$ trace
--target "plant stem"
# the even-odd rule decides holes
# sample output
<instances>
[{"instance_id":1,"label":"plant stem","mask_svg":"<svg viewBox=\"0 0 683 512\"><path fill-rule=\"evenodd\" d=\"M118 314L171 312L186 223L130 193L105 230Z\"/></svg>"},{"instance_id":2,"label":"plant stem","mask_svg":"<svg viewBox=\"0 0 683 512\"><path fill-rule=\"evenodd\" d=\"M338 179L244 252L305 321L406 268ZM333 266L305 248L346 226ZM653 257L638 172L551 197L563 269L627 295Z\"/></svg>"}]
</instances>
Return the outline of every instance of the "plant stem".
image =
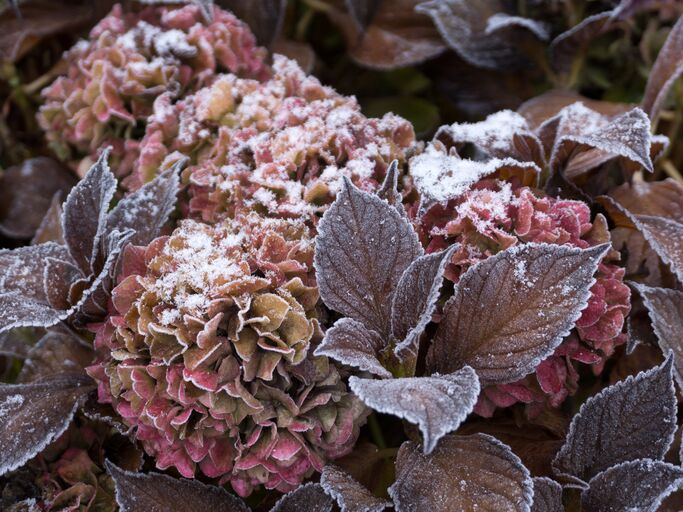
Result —
<instances>
[{"instance_id":1,"label":"plant stem","mask_svg":"<svg viewBox=\"0 0 683 512\"><path fill-rule=\"evenodd\" d=\"M376 446L381 450L383 450L387 448L380 426L375 413L373 412L368 418L368 424L370 431L372 439Z\"/></svg>"}]
</instances>

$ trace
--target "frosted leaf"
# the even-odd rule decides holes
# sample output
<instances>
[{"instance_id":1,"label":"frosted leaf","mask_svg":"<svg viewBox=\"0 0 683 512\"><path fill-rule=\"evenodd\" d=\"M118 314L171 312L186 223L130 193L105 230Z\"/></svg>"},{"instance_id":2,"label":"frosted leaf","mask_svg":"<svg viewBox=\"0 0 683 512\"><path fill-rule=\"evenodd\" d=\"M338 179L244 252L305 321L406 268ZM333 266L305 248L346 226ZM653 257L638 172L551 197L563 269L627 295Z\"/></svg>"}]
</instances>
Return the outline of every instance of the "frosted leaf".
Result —
<instances>
[{"instance_id":1,"label":"frosted leaf","mask_svg":"<svg viewBox=\"0 0 683 512\"><path fill-rule=\"evenodd\" d=\"M442 286L444 270L456 248L455 246L447 250L422 256L414 261L403 274L398 284L394 297L392 307L392 331L395 339L400 341L394 350L401 360L416 359L419 346L420 337L431 320Z\"/></svg>"},{"instance_id":2,"label":"frosted leaf","mask_svg":"<svg viewBox=\"0 0 683 512\"><path fill-rule=\"evenodd\" d=\"M445 435L457 429L473 409L480 392L479 381L475 372L468 366L448 375L434 375L427 377L415 377L380 380L361 379L353 376L349 378L349 385L352 390L366 405L379 412L395 415L419 426L423 436L423 446L425 454L432 452L440 439Z\"/></svg>"},{"instance_id":3,"label":"frosted leaf","mask_svg":"<svg viewBox=\"0 0 683 512\"><path fill-rule=\"evenodd\" d=\"M667 96L673 84L683 72L683 19L679 18L677 22L671 30L664 45L659 52L656 60L649 74L641 106L651 119L655 119L658 115Z\"/></svg>"},{"instance_id":4,"label":"frosted leaf","mask_svg":"<svg viewBox=\"0 0 683 512\"><path fill-rule=\"evenodd\" d=\"M547 41L549 38L549 28L548 24L524 17L509 15L505 13L496 13L487 19L485 33L489 34L506 29L518 27L527 30L540 40Z\"/></svg>"},{"instance_id":5,"label":"frosted leaf","mask_svg":"<svg viewBox=\"0 0 683 512\"><path fill-rule=\"evenodd\" d=\"M108 149L103 151L95 164L91 167L86 175L70 192L63 206L62 229L65 242L73 259L84 274L89 275L92 271L92 266L97 254L99 241L104 234L108 209L117 185L116 180L107 163L109 153Z\"/></svg>"},{"instance_id":6,"label":"frosted leaf","mask_svg":"<svg viewBox=\"0 0 683 512\"><path fill-rule=\"evenodd\" d=\"M595 476L589 483L589 488L583 492L581 498L582 510L586 512L655 512L661 503L669 494L683 486L683 468L659 461L648 459L642 459L621 463L606 470Z\"/></svg>"},{"instance_id":7,"label":"frosted leaf","mask_svg":"<svg viewBox=\"0 0 683 512\"><path fill-rule=\"evenodd\" d=\"M281 497L270 512L331 512L335 501L326 493L319 483L307 483Z\"/></svg>"},{"instance_id":8,"label":"frosted leaf","mask_svg":"<svg viewBox=\"0 0 683 512\"><path fill-rule=\"evenodd\" d=\"M531 508L531 512L564 512L564 507L562 503L562 486L550 478L542 477L533 478L533 487L534 491L533 504Z\"/></svg>"},{"instance_id":9,"label":"frosted leaf","mask_svg":"<svg viewBox=\"0 0 683 512\"><path fill-rule=\"evenodd\" d=\"M402 197L398 189L398 163L395 159L389 166L383 183L381 187L377 192L377 196L384 199L398 210L400 214L405 215L405 210L402 204Z\"/></svg>"},{"instance_id":10,"label":"frosted leaf","mask_svg":"<svg viewBox=\"0 0 683 512\"><path fill-rule=\"evenodd\" d=\"M366 328L360 323L350 318L342 318L337 321L334 326L326 331L324 339L315 351L315 356L327 356L343 364L384 377L389 378L393 375L378 361L378 355L388 342L382 339L377 333Z\"/></svg>"},{"instance_id":11,"label":"frosted leaf","mask_svg":"<svg viewBox=\"0 0 683 512\"><path fill-rule=\"evenodd\" d=\"M25 384L0 384L0 475L17 468L39 453L50 443L66 430L75 412L86 396L94 387L93 380L82 374L63 374L52 376L37 383Z\"/></svg>"},{"instance_id":12,"label":"frosted leaf","mask_svg":"<svg viewBox=\"0 0 683 512\"><path fill-rule=\"evenodd\" d=\"M61 195L59 192L54 195L51 203L32 240L30 245L36 245L48 242L55 242L63 245L64 243L61 221L62 212L61 205Z\"/></svg>"},{"instance_id":13,"label":"frosted leaf","mask_svg":"<svg viewBox=\"0 0 683 512\"><path fill-rule=\"evenodd\" d=\"M371 492L345 472L336 466L328 464L323 468L320 483L325 492L336 500L342 512L380 512L391 506L391 502L375 497Z\"/></svg>"},{"instance_id":14,"label":"frosted leaf","mask_svg":"<svg viewBox=\"0 0 683 512\"><path fill-rule=\"evenodd\" d=\"M510 158L502 159L493 158L485 162L470 160L464 160L454 155L450 155L438 150L434 145L430 145L424 152L410 159L409 172L413 179L416 188L423 198L421 206L421 210L434 203L444 203L459 196L469 189L471 185L484 178L500 173L537 176L540 170L533 162L519 162Z\"/></svg>"},{"instance_id":15,"label":"frosted leaf","mask_svg":"<svg viewBox=\"0 0 683 512\"><path fill-rule=\"evenodd\" d=\"M573 418L564 444L553 461L553 469L559 474L577 478L584 482L613 465L626 461L641 458L661 459L671 445L676 428L676 399L672 376L672 359L670 355L663 364L619 382L587 400Z\"/></svg>"},{"instance_id":16,"label":"frosted leaf","mask_svg":"<svg viewBox=\"0 0 683 512\"><path fill-rule=\"evenodd\" d=\"M56 324L68 316L62 312L54 309L52 306L26 297L19 292L9 292L0 294L0 333L7 330L17 327L48 327Z\"/></svg>"},{"instance_id":17,"label":"frosted leaf","mask_svg":"<svg viewBox=\"0 0 683 512\"><path fill-rule=\"evenodd\" d=\"M510 448L493 437L485 434L477 434L469 436L447 435L431 454L423 454L413 442L406 442L400 447L396 463L396 481L388 490L393 499L397 512L450 512L456 510L466 510L530 512L533 494L532 481L529 472Z\"/></svg>"},{"instance_id":18,"label":"frosted leaf","mask_svg":"<svg viewBox=\"0 0 683 512\"><path fill-rule=\"evenodd\" d=\"M122 199L109 214L107 221L107 231L117 229L122 232L128 229L133 229L136 233L128 242L137 245L146 245L159 235L159 231L164 225L175 208L176 198L179 188L179 172L184 164L183 160L175 163L173 167L159 175L131 194Z\"/></svg>"},{"instance_id":19,"label":"frosted leaf","mask_svg":"<svg viewBox=\"0 0 683 512\"><path fill-rule=\"evenodd\" d=\"M667 218L645 215L635 215L632 219L638 229L656 253L671 269L674 274L678 277L679 281L683 282L683 224Z\"/></svg>"},{"instance_id":20,"label":"frosted leaf","mask_svg":"<svg viewBox=\"0 0 683 512\"><path fill-rule=\"evenodd\" d=\"M619 116L603 126L598 125L593 127L584 125L573 126L572 133L560 133L555 143L550 161L551 168L558 170L570 157L574 159L579 147L595 149L607 155L622 157L652 172L653 166L650 156L651 137L649 117L639 108L635 108ZM597 154L599 157L593 165L581 165L581 170L587 170L604 161L603 155ZM566 175L572 177L579 173L575 171ZM566 108L577 110L575 105Z\"/></svg>"},{"instance_id":21,"label":"frosted leaf","mask_svg":"<svg viewBox=\"0 0 683 512\"><path fill-rule=\"evenodd\" d=\"M33 382L46 377L63 373L74 373L83 372L84 368L92 362L94 355L92 347L69 332L58 330L53 330L47 332L28 352L23 366L17 378L17 382L24 383Z\"/></svg>"},{"instance_id":22,"label":"frosted leaf","mask_svg":"<svg viewBox=\"0 0 683 512\"><path fill-rule=\"evenodd\" d=\"M195 480L180 479L157 473L137 473L124 470L106 460L105 464L115 484L116 500L122 512L248 512L249 509L240 498L230 494L223 488L205 484Z\"/></svg>"},{"instance_id":23,"label":"frosted leaf","mask_svg":"<svg viewBox=\"0 0 683 512\"><path fill-rule=\"evenodd\" d=\"M384 0L345 0L346 5L354 20L358 25L362 32L369 26L383 1Z\"/></svg>"},{"instance_id":24,"label":"frosted leaf","mask_svg":"<svg viewBox=\"0 0 683 512\"><path fill-rule=\"evenodd\" d=\"M422 254L422 248L410 223L385 201L375 196L359 190L346 179L343 189L321 220L315 246L315 269L321 297L327 306L361 323L386 338L390 335L391 304L395 289L402 274L412 261Z\"/></svg>"},{"instance_id":25,"label":"frosted leaf","mask_svg":"<svg viewBox=\"0 0 683 512\"><path fill-rule=\"evenodd\" d=\"M69 309L69 292L72 284L84 277L80 269L70 262L59 259L48 257L45 262L45 266L43 270L43 287L45 291L48 303L57 310L64 310Z\"/></svg>"},{"instance_id":26,"label":"frosted leaf","mask_svg":"<svg viewBox=\"0 0 683 512\"><path fill-rule=\"evenodd\" d=\"M610 192L610 196L630 212L636 215L645 215L665 217L683 224L683 184L670 178L655 182L635 181L624 184Z\"/></svg>"},{"instance_id":27,"label":"frosted leaf","mask_svg":"<svg viewBox=\"0 0 683 512\"><path fill-rule=\"evenodd\" d=\"M599 262L610 247L606 244L583 250L567 246L530 243L509 248L473 266L462 276L444 309L443 316L428 354L427 365L433 371L448 373L469 364L476 371L482 381L488 383L503 383L515 381L534 371L540 362L552 353L574 326L586 306Z\"/></svg>"},{"instance_id":28,"label":"frosted leaf","mask_svg":"<svg viewBox=\"0 0 683 512\"><path fill-rule=\"evenodd\" d=\"M660 347L664 353L673 352L675 375L679 385L683 386L683 339L681 335L683 331L683 292L677 290L660 288L652 288L641 284L633 283L643 299L646 308Z\"/></svg>"},{"instance_id":29,"label":"frosted leaf","mask_svg":"<svg viewBox=\"0 0 683 512\"><path fill-rule=\"evenodd\" d=\"M588 46L592 40L608 28L611 22L612 11L606 11L585 18L573 27L557 36L551 43L549 47L550 60L555 70L565 73L569 72L577 55L583 54L582 50Z\"/></svg>"}]
</instances>

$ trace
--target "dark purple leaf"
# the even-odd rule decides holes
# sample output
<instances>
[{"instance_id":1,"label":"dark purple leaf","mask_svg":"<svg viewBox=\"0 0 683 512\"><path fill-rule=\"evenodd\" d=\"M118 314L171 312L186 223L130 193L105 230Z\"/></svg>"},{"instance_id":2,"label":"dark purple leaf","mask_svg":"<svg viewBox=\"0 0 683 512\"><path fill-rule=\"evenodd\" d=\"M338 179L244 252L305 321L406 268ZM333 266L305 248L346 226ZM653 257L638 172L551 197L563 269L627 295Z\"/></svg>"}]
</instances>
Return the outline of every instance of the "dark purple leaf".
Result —
<instances>
[{"instance_id":1,"label":"dark purple leaf","mask_svg":"<svg viewBox=\"0 0 683 512\"><path fill-rule=\"evenodd\" d=\"M61 311L56 310L51 306L26 297L19 292L9 292L0 294L0 332L19 327L50 327L69 316Z\"/></svg>"},{"instance_id":2,"label":"dark purple leaf","mask_svg":"<svg viewBox=\"0 0 683 512\"><path fill-rule=\"evenodd\" d=\"M670 355L663 364L606 388L586 401L572 421L565 443L553 461L553 467L558 474L578 478L580 485L613 465L641 458L661 459L671 445L676 428L676 398L672 378L672 358Z\"/></svg>"},{"instance_id":3,"label":"dark purple leaf","mask_svg":"<svg viewBox=\"0 0 683 512\"><path fill-rule=\"evenodd\" d=\"M334 502L333 500L318 483L307 483L290 492L282 497L269 512L331 512L333 508Z\"/></svg>"},{"instance_id":4,"label":"dark purple leaf","mask_svg":"<svg viewBox=\"0 0 683 512\"><path fill-rule=\"evenodd\" d=\"M378 359L379 352L386 346L387 342L375 332L366 328L361 324L350 318L342 318L336 322L334 326L327 331L323 340L315 351L315 355L329 357L343 364L384 377L390 378L392 374L382 366Z\"/></svg>"},{"instance_id":5,"label":"dark purple leaf","mask_svg":"<svg viewBox=\"0 0 683 512\"><path fill-rule=\"evenodd\" d=\"M564 512L564 507L562 503L562 486L550 478L542 477L535 477L533 481L534 497L531 512Z\"/></svg>"},{"instance_id":6,"label":"dark purple leaf","mask_svg":"<svg viewBox=\"0 0 683 512\"><path fill-rule=\"evenodd\" d=\"M391 506L391 502L376 497L367 489L355 480L348 474L336 466L328 464L323 468L320 483L325 492L336 500L342 512L380 512Z\"/></svg>"},{"instance_id":7,"label":"dark purple leaf","mask_svg":"<svg viewBox=\"0 0 683 512\"><path fill-rule=\"evenodd\" d=\"M533 491L532 479L518 457L505 445L493 437L483 434L477 434L470 436L449 435L443 438L432 454L424 454L413 442L405 442L400 448L396 463L396 481L388 490L393 499L397 512L447 512L466 510L529 512L532 503Z\"/></svg>"},{"instance_id":8,"label":"dark purple leaf","mask_svg":"<svg viewBox=\"0 0 683 512\"><path fill-rule=\"evenodd\" d=\"M612 27L612 11L606 11L585 18L580 22L554 39L549 48L550 57L553 66L557 71L565 73L569 72L577 55L581 55L591 42L594 39Z\"/></svg>"},{"instance_id":9,"label":"dark purple leaf","mask_svg":"<svg viewBox=\"0 0 683 512\"><path fill-rule=\"evenodd\" d=\"M50 330L29 350L17 381L21 383L29 383L54 375L65 373L76 373L83 372L85 367L91 363L94 357L92 346L86 343L73 334L64 330Z\"/></svg>"},{"instance_id":10,"label":"dark purple leaf","mask_svg":"<svg viewBox=\"0 0 683 512\"><path fill-rule=\"evenodd\" d=\"M668 218L645 215L632 216L635 225L656 253L671 269L674 274L678 277L679 281L683 282L683 244L680 243L683 238L683 224L675 221Z\"/></svg>"},{"instance_id":11,"label":"dark purple leaf","mask_svg":"<svg viewBox=\"0 0 683 512\"><path fill-rule=\"evenodd\" d=\"M92 265L97 255L99 240L104 234L109 206L117 186L117 182L108 165L109 150L104 150L98 160L90 169L84 178L72 189L63 206L63 212L62 225L64 238L73 259L85 275L90 275L92 271Z\"/></svg>"},{"instance_id":12,"label":"dark purple leaf","mask_svg":"<svg viewBox=\"0 0 683 512\"><path fill-rule=\"evenodd\" d=\"M240 498L230 494L223 488L205 484L195 480L180 479L157 473L138 473L122 470L107 460L106 467L114 481L116 492L116 500L122 512L246 512L250 510Z\"/></svg>"},{"instance_id":13,"label":"dark purple leaf","mask_svg":"<svg viewBox=\"0 0 683 512\"><path fill-rule=\"evenodd\" d=\"M43 450L51 442L66 430L75 412L90 390L94 388L94 382L84 374L62 374L49 377L39 382L28 384L0 384L0 475L16 469Z\"/></svg>"},{"instance_id":14,"label":"dark purple leaf","mask_svg":"<svg viewBox=\"0 0 683 512\"><path fill-rule=\"evenodd\" d=\"M609 247L602 245L583 250L574 247L532 243L505 250L473 266L461 277L451 298L444 308L444 313L428 355L428 366L433 372L448 373L468 365L475 369L481 380L487 383L502 383L515 381L532 372L541 361L550 355L574 326L587 304L598 265Z\"/></svg>"},{"instance_id":15,"label":"dark purple leaf","mask_svg":"<svg viewBox=\"0 0 683 512\"><path fill-rule=\"evenodd\" d=\"M53 196L52 201L39 226L36 231L31 243L32 245L36 245L48 242L53 242L64 245L63 235L61 221L62 214L61 203L61 193L58 192Z\"/></svg>"},{"instance_id":16,"label":"dark purple leaf","mask_svg":"<svg viewBox=\"0 0 683 512\"><path fill-rule=\"evenodd\" d=\"M581 494L582 510L586 512L655 512L661 503L669 494L683 486L683 468L656 460L646 459L641 459L622 463L607 469L594 477L589 483L589 488Z\"/></svg>"},{"instance_id":17,"label":"dark purple leaf","mask_svg":"<svg viewBox=\"0 0 683 512\"><path fill-rule=\"evenodd\" d=\"M47 298L44 288L44 272L49 257L64 261L70 261L69 253L65 247L51 242L47 243L33 246L26 246L11 250L0 250L0 293L19 292L27 298L46 303Z\"/></svg>"},{"instance_id":18,"label":"dark purple leaf","mask_svg":"<svg viewBox=\"0 0 683 512\"><path fill-rule=\"evenodd\" d=\"M440 439L445 435L457 429L473 409L477 401L480 390L479 381L475 372L470 367L465 367L449 375L433 375L429 377L416 377L381 380L362 379L355 377L349 378L349 385L352 390L366 405L379 412L395 415L419 426L423 436L423 445L425 453L432 452Z\"/></svg>"},{"instance_id":19,"label":"dark purple leaf","mask_svg":"<svg viewBox=\"0 0 683 512\"><path fill-rule=\"evenodd\" d=\"M410 223L383 199L359 190L346 179L344 188L320 221L315 251L315 265L320 295L327 306L359 322L386 338L391 335L391 304L396 287L401 276L410 263L422 254L422 248Z\"/></svg>"},{"instance_id":20,"label":"dark purple leaf","mask_svg":"<svg viewBox=\"0 0 683 512\"><path fill-rule=\"evenodd\" d=\"M44 282L44 288L49 304L57 310L67 310L71 306L68 300L70 288L73 283L84 277L79 268L68 261L47 257L43 276Z\"/></svg>"}]
</instances>

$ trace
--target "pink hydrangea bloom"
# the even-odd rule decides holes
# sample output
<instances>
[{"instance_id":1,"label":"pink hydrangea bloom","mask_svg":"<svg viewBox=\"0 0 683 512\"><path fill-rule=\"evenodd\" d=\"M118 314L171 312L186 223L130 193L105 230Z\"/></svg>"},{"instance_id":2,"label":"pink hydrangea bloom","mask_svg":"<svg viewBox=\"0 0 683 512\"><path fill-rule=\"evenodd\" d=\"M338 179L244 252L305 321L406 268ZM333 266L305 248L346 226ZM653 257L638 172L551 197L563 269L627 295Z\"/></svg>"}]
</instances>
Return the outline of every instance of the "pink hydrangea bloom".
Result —
<instances>
[{"instance_id":1,"label":"pink hydrangea bloom","mask_svg":"<svg viewBox=\"0 0 683 512\"><path fill-rule=\"evenodd\" d=\"M173 466L185 477L200 473L230 484L243 497L260 485L285 492L295 488L314 471L320 471L325 461L350 452L367 413L363 405L345 386L340 370L323 357L313 357L313 348L322 338L317 318L318 293L312 274L312 243L310 231L301 221L259 218L255 214L212 226L184 219L170 237L159 238L145 248L129 246L122 263L122 273L112 295L111 314L103 324L95 326L98 363L87 370L98 383L99 401L111 403L161 470Z\"/></svg>"},{"instance_id":2,"label":"pink hydrangea bloom","mask_svg":"<svg viewBox=\"0 0 683 512\"><path fill-rule=\"evenodd\" d=\"M364 117L355 98L343 96L304 73L294 61L275 55L271 79L262 83L229 75L222 76L211 85L173 105L167 95L158 98L141 147L141 157L136 169L137 181L143 184L183 155L191 157L191 164L185 174L190 193L189 211L192 215L210 223L242 212L253 211L272 217L306 217L321 212L333 199L340 186L342 176L348 176L360 188L374 190L382 180L390 162L397 158L402 164L415 143L413 127L407 121L392 114L377 119Z\"/></svg>"},{"instance_id":3,"label":"pink hydrangea bloom","mask_svg":"<svg viewBox=\"0 0 683 512\"><path fill-rule=\"evenodd\" d=\"M600 216L592 223L589 206L582 202L540 196L530 188L511 182L486 179L479 181L463 194L446 205L434 205L422 218L418 228L429 253L457 243L461 244L446 270L446 277L455 282L472 265L502 250L517 244L533 242L568 245L583 248L609 242L609 232L604 218ZM614 264L618 257L617 251L610 251L600 264L587 306L572 332L557 349L554 354L541 363L534 374L514 383L486 387L483 391L475 410L481 415L490 416L497 407L507 407L520 401L529 404L532 412L547 403L556 407L577 390L578 364L592 365L593 372L600 373L604 362L625 339L623 331L625 318L630 310L630 289L623 283L624 269Z\"/></svg>"},{"instance_id":4,"label":"pink hydrangea bloom","mask_svg":"<svg viewBox=\"0 0 683 512\"><path fill-rule=\"evenodd\" d=\"M129 174L137 157L141 134L140 124L151 114L154 99L164 92L177 98L211 83L218 72L227 72L262 79L268 75L265 49L257 47L254 37L246 25L229 13L217 7L213 7L213 22L206 23L198 6L148 6L137 12L124 13L120 5L116 5L112 11L92 29L89 38L77 44L66 56L67 72L42 91L44 103L37 118L57 155L78 165L81 158L87 157L80 165L82 171L88 168L100 148L112 145L115 167L122 176Z\"/></svg>"}]
</instances>

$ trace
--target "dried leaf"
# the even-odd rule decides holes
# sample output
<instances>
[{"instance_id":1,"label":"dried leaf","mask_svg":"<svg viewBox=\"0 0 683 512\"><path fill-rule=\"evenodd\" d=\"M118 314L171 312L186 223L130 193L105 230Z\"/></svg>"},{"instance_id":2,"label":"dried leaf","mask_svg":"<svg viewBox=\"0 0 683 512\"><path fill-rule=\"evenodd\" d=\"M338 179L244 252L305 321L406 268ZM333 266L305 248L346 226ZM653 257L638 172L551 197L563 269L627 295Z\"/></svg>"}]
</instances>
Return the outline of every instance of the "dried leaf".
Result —
<instances>
[{"instance_id":1,"label":"dried leaf","mask_svg":"<svg viewBox=\"0 0 683 512\"><path fill-rule=\"evenodd\" d=\"M475 372L470 367L465 367L449 375L434 375L427 377L416 377L381 380L362 379L355 377L349 378L349 385L353 392L368 406L379 412L395 415L418 425L423 435L423 445L425 454L432 452L440 439L448 433L456 430L473 409L480 391L479 381Z\"/></svg>"},{"instance_id":2,"label":"dried leaf","mask_svg":"<svg viewBox=\"0 0 683 512\"><path fill-rule=\"evenodd\" d=\"M108 209L117 185L116 180L107 163L109 150L104 150L97 161L90 169L86 175L70 192L63 206L62 227L65 241L73 259L86 276L93 272L93 263L97 255L99 241L104 234Z\"/></svg>"},{"instance_id":3,"label":"dried leaf","mask_svg":"<svg viewBox=\"0 0 683 512\"><path fill-rule=\"evenodd\" d=\"M114 481L116 492L116 500L122 512L240 512L248 512L249 509L242 500L219 487L204 484L196 480L179 479L157 473L136 473L120 469L110 462L106 460L106 467Z\"/></svg>"},{"instance_id":4,"label":"dried leaf","mask_svg":"<svg viewBox=\"0 0 683 512\"><path fill-rule=\"evenodd\" d=\"M337 502L342 512L380 512L391 506L391 502L376 497L368 490L354 479L348 474L336 466L327 464L323 469L320 483L325 492L334 498Z\"/></svg>"},{"instance_id":5,"label":"dried leaf","mask_svg":"<svg viewBox=\"0 0 683 512\"><path fill-rule=\"evenodd\" d=\"M20 383L34 382L49 376L64 373L74 373L83 372L84 368L91 363L94 357L94 353L91 346L82 341L73 334L59 330L53 330L47 332L28 352L26 359L17 379Z\"/></svg>"},{"instance_id":6,"label":"dried leaf","mask_svg":"<svg viewBox=\"0 0 683 512\"><path fill-rule=\"evenodd\" d=\"M445 306L443 316L428 355L428 367L433 371L448 373L467 365L475 369L481 380L487 383L502 383L515 381L532 372L540 362L551 354L573 327L587 303L594 280L593 276L601 259L610 247L605 244L584 250L567 246L532 243L513 247L497 254L470 268L460 279L452 297Z\"/></svg>"},{"instance_id":7,"label":"dried leaf","mask_svg":"<svg viewBox=\"0 0 683 512\"><path fill-rule=\"evenodd\" d=\"M61 192L56 192L47 211L44 216L31 241L31 245L37 245L48 242L54 242L63 245L65 244L63 237L61 222L62 213L61 204Z\"/></svg>"},{"instance_id":8,"label":"dried leaf","mask_svg":"<svg viewBox=\"0 0 683 512\"><path fill-rule=\"evenodd\" d=\"M390 337L391 304L396 287L401 276L410 263L422 254L422 248L409 222L384 200L359 190L346 179L344 188L320 222L315 251L315 265L320 295L327 306L359 322L386 338Z\"/></svg>"},{"instance_id":9,"label":"dried leaf","mask_svg":"<svg viewBox=\"0 0 683 512\"><path fill-rule=\"evenodd\" d=\"M50 205L55 194L65 198L68 192L76 182L74 175L66 168L58 162L46 157L37 157L25 161L20 165L11 167L4 171L0 178L0 232L7 237L29 239L33 237Z\"/></svg>"},{"instance_id":10,"label":"dried leaf","mask_svg":"<svg viewBox=\"0 0 683 512\"><path fill-rule=\"evenodd\" d=\"M683 18L679 18L677 22L671 30L665 43L658 55L649 75L641 105L644 111L648 113L649 117L654 120L658 115L669 92L676 79L683 73Z\"/></svg>"},{"instance_id":11,"label":"dried leaf","mask_svg":"<svg viewBox=\"0 0 683 512\"><path fill-rule=\"evenodd\" d=\"M542 477L533 478L534 497L531 512L564 512L564 507L562 503L562 486L550 478Z\"/></svg>"},{"instance_id":12,"label":"dried leaf","mask_svg":"<svg viewBox=\"0 0 683 512\"><path fill-rule=\"evenodd\" d=\"M675 373L679 385L683 386L683 339L681 335L683 331L683 292L671 289L653 288L644 285L633 283L643 299L644 304L648 311L649 316L660 347L664 353L673 352Z\"/></svg>"},{"instance_id":13,"label":"dried leaf","mask_svg":"<svg viewBox=\"0 0 683 512\"><path fill-rule=\"evenodd\" d=\"M94 388L94 384L90 378L82 374L63 374L52 376L37 383L25 384L0 384L0 475L17 468L39 453L50 443L66 430L76 410L84 400L88 392Z\"/></svg>"},{"instance_id":14,"label":"dried leaf","mask_svg":"<svg viewBox=\"0 0 683 512\"><path fill-rule=\"evenodd\" d=\"M640 458L661 459L671 444L676 430L676 400L672 377L672 359L670 355L663 364L606 388L586 401L572 421L564 444L553 462L553 467L558 474L578 478L580 485L611 466L623 462Z\"/></svg>"},{"instance_id":15,"label":"dried leaf","mask_svg":"<svg viewBox=\"0 0 683 512\"><path fill-rule=\"evenodd\" d=\"M374 331L367 329L360 323L350 318L342 318L336 322L334 326L327 331L322 342L315 350L315 356L327 356L339 362L382 377L390 378L392 374L384 368L378 359L378 355L387 342Z\"/></svg>"},{"instance_id":16,"label":"dried leaf","mask_svg":"<svg viewBox=\"0 0 683 512\"><path fill-rule=\"evenodd\" d=\"M269 512L331 512L334 504L333 500L324 490L319 483L307 483L290 492L282 497Z\"/></svg>"},{"instance_id":17,"label":"dried leaf","mask_svg":"<svg viewBox=\"0 0 683 512\"><path fill-rule=\"evenodd\" d=\"M280 33L284 18L287 0L251 0L247 2L240 0L215 0L216 4L231 11L240 19L247 23L247 24L256 37L258 43L264 46L270 46Z\"/></svg>"},{"instance_id":18,"label":"dried leaf","mask_svg":"<svg viewBox=\"0 0 683 512\"><path fill-rule=\"evenodd\" d=\"M399 342L395 349L396 354L403 360L417 358L420 337L431 320L441 290L443 279L443 273L456 248L455 246L447 250L422 256L414 261L403 274L397 286L393 301L391 317L393 337Z\"/></svg>"},{"instance_id":19,"label":"dried leaf","mask_svg":"<svg viewBox=\"0 0 683 512\"><path fill-rule=\"evenodd\" d=\"M594 477L589 483L589 489L583 492L581 497L582 509L586 512L619 512L627 510L634 512L655 512L663 500L670 494L683 486L683 469L674 465L651 459L642 459L633 461L625 462L607 469Z\"/></svg>"},{"instance_id":20,"label":"dried leaf","mask_svg":"<svg viewBox=\"0 0 683 512\"><path fill-rule=\"evenodd\" d=\"M432 454L424 455L413 442L405 442L400 448L396 463L396 481L389 489L389 494L393 498L397 512L415 511L448 512L456 510L470 510L530 512L533 494L532 481L528 471L508 447L492 437L484 434L477 434L470 436L449 435L443 438Z\"/></svg>"}]
</instances>

